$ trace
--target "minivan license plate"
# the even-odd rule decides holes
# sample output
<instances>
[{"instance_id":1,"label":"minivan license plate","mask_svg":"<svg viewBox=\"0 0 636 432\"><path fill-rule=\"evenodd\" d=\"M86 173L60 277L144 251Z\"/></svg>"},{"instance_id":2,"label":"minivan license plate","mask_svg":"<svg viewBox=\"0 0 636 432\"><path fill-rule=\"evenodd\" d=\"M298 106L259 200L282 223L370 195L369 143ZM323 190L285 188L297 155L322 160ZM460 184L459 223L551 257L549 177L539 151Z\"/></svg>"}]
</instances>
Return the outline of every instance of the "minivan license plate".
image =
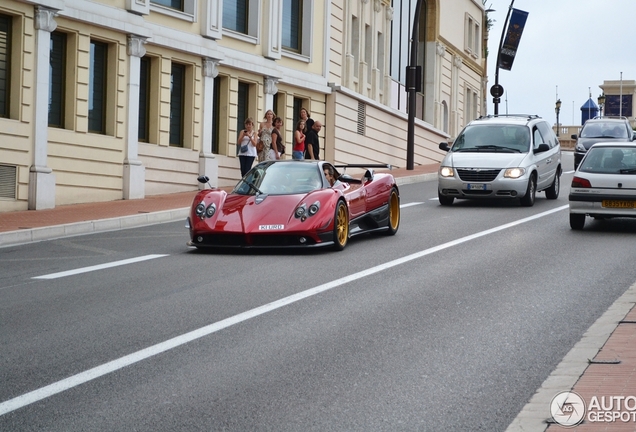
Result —
<instances>
[{"instance_id":1,"label":"minivan license plate","mask_svg":"<svg viewBox=\"0 0 636 432\"><path fill-rule=\"evenodd\" d=\"M487 185L485 184L467 184L467 189L470 190L487 190Z\"/></svg>"}]
</instances>

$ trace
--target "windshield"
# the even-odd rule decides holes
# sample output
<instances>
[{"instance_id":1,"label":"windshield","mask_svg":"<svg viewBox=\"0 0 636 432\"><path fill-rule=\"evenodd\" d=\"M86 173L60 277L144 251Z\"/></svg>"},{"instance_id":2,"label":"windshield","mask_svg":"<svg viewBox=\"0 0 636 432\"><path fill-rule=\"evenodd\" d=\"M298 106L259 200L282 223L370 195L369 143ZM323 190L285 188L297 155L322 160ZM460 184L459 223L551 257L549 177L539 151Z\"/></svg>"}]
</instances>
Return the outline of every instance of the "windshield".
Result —
<instances>
[{"instance_id":1,"label":"windshield","mask_svg":"<svg viewBox=\"0 0 636 432\"><path fill-rule=\"evenodd\" d=\"M580 135L583 138L628 138L627 128L624 126L615 122L589 122L584 125Z\"/></svg>"},{"instance_id":2,"label":"windshield","mask_svg":"<svg viewBox=\"0 0 636 432\"><path fill-rule=\"evenodd\" d=\"M579 171L595 173L609 173L632 174L636 174L636 149L624 147L592 147L584 158L579 167Z\"/></svg>"},{"instance_id":3,"label":"windshield","mask_svg":"<svg viewBox=\"0 0 636 432\"><path fill-rule=\"evenodd\" d=\"M465 128L454 142L451 151L456 152L499 152L522 153L528 152L530 147L530 136L528 127L517 125L473 125Z\"/></svg>"},{"instance_id":4,"label":"windshield","mask_svg":"<svg viewBox=\"0 0 636 432\"><path fill-rule=\"evenodd\" d=\"M295 161L287 162L268 162L260 163L249 171L233 190L234 193L245 195L265 194L274 195L303 194L325 187L323 183L323 177L318 165L313 163L307 163Z\"/></svg>"}]
</instances>

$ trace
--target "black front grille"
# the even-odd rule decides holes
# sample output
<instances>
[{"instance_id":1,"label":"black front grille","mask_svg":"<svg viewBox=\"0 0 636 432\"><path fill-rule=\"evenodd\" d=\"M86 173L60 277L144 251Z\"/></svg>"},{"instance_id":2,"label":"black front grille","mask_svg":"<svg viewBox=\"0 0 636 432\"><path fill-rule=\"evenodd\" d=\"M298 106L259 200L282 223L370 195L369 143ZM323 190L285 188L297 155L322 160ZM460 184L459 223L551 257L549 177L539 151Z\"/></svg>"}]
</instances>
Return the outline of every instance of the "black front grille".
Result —
<instances>
[{"instance_id":1,"label":"black front grille","mask_svg":"<svg viewBox=\"0 0 636 432\"><path fill-rule=\"evenodd\" d=\"M315 240L308 236L277 234L258 234L254 235L236 234L208 234L206 235L201 235L203 241L198 241L198 236L193 237L193 244L198 246L219 247L279 247L302 246L311 246L316 244ZM301 243L300 238L304 237L305 241Z\"/></svg>"},{"instance_id":2,"label":"black front grille","mask_svg":"<svg viewBox=\"0 0 636 432\"><path fill-rule=\"evenodd\" d=\"M471 182L490 182L494 180L499 174L501 170L499 169L457 169L457 173L462 181Z\"/></svg>"}]
</instances>

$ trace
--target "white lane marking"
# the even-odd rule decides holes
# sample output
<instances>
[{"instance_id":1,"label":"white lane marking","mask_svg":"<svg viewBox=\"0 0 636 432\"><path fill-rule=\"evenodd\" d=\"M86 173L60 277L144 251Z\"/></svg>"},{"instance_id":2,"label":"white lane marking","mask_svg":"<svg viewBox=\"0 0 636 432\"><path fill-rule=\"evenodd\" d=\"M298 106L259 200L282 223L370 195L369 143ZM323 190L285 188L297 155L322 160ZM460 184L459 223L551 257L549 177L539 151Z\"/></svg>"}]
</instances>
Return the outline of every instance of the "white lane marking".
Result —
<instances>
[{"instance_id":1,"label":"white lane marking","mask_svg":"<svg viewBox=\"0 0 636 432\"><path fill-rule=\"evenodd\" d=\"M153 254L124 260L92 266L80 268L72 270L33 277L32 279L54 279L89 272L119 266L130 264L163 257L168 256L167 254Z\"/></svg>"},{"instance_id":2,"label":"white lane marking","mask_svg":"<svg viewBox=\"0 0 636 432\"><path fill-rule=\"evenodd\" d=\"M531 221L547 216L553 213L567 209L568 204L560 207L503 225L470 235L364 270L264 305L200 328L128 355L35 390L4 402L0 403L0 416L105 375L203 337L269 312L356 280L448 248Z\"/></svg>"},{"instance_id":3,"label":"white lane marking","mask_svg":"<svg viewBox=\"0 0 636 432\"><path fill-rule=\"evenodd\" d=\"M413 202L409 203L400 205L400 208L404 208L417 205L424 204L421 202Z\"/></svg>"}]
</instances>

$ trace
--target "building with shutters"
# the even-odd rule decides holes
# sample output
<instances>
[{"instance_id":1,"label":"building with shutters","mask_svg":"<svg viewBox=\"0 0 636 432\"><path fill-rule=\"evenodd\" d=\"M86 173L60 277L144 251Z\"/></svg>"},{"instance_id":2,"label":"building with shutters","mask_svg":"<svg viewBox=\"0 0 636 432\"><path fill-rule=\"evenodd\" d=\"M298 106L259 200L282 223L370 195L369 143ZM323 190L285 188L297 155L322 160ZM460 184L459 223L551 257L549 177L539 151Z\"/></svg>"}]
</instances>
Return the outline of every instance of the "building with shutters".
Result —
<instances>
[{"instance_id":1,"label":"building with shutters","mask_svg":"<svg viewBox=\"0 0 636 432\"><path fill-rule=\"evenodd\" d=\"M325 125L320 135L322 157L337 163L386 163L405 167L407 119L405 75L415 0L83 0L4 0L0 5L0 211L39 210L66 204L129 199L198 189L197 175L207 174L215 186L234 185L240 174L235 141L246 117L260 121L269 108L284 120L283 133L289 144L302 106ZM486 79L484 8L478 0L424 0L419 23L418 63L422 66L421 87L416 108L415 164L441 161L438 142L450 139L470 120L484 114Z\"/></svg>"}]
</instances>

